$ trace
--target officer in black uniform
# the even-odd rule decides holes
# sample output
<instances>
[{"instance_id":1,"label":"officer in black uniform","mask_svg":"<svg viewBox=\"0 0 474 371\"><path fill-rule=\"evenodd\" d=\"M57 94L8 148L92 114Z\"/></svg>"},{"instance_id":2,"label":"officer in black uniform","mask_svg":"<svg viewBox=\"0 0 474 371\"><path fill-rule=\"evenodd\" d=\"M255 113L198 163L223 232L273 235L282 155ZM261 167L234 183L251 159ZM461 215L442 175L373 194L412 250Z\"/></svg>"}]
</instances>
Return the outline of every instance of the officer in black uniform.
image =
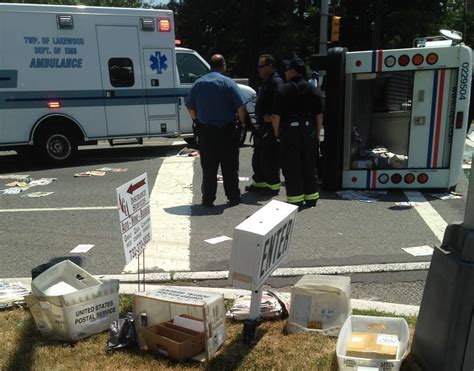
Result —
<instances>
[{"instance_id":1,"label":"officer in black uniform","mask_svg":"<svg viewBox=\"0 0 474 371\"><path fill-rule=\"evenodd\" d=\"M253 181L251 185L246 187L246 191L277 195L280 189L279 144L272 128L271 117L272 109L277 90L283 85L283 81L276 71L274 66L275 64L273 56L269 54L263 54L259 56L257 69L260 77L264 82L260 89L257 99L255 109L257 124L253 132L254 136L254 149L252 157Z\"/></svg>"},{"instance_id":2,"label":"officer in black uniform","mask_svg":"<svg viewBox=\"0 0 474 371\"><path fill-rule=\"evenodd\" d=\"M315 207L319 197L318 181L316 171L316 150L319 140L319 135L322 125L322 99L317 89L305 80L306 67L302 59L292 59L285 69L286 82L277 94L272 111L272 123L275 135L281 140L281 164L286 184L287 202L296 205L302 208L304 204L308 207Z\"/></svg>"}]
</instances>

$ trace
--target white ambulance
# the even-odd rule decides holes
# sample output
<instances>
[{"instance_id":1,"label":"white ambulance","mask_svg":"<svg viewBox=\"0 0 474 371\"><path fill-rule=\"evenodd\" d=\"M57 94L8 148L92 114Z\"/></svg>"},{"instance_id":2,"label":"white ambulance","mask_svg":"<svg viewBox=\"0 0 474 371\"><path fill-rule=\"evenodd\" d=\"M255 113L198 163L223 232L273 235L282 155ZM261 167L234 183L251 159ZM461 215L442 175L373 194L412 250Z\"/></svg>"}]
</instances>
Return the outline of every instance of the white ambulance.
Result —
<instances>
[{"instance_id":1,"label":"white ambulance","mask_svg":"<svg viewBox=\"0 0 474 371\"><path fill-rule=\"evenodd\" d=\"M417 39L413 48L349 52L343 48L335 48L328 51L328 56L314 62L325 64L327 70L326 89L324 156L322 163L323 183L326 189L350 188L361 189L455 189L460 176L466 135L470 99L472 66L472 50L462 43L461 34L443 29L440 36Z\"/></svg>"},{"instance_id":2,"label":"white ambulance","mask_svg":"<svg viewBox=\"0 0 474 371\"><path fill-rule=\"evenodd\" d=\"M68 160L81 144L96 144L98 140L108 140L112 144L131 139L143 144L142 138L192 136L192 123L183 102L196 78L209 72L209 64L193 50L175 47L174 21L172 11L165 10L10 4L0 4L0 150L15 149L33 149L46 160L59 163ZM255 91L247 86L239 85L248 102L247 108L252 113Z\"/></svg>"}]
</instances>

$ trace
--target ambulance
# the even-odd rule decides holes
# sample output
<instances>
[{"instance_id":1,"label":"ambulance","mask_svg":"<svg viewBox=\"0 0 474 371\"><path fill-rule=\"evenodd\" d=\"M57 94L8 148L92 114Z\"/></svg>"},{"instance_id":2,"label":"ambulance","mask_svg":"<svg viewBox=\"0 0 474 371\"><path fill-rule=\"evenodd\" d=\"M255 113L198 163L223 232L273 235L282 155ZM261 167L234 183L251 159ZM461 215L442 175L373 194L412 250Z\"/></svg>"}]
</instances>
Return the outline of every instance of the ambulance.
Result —
<instances>
[{"instance_id":1,"label":"ambulance","mask_svg":"<svg viewBox=\"0 0 474 371\"><path fill-rule=\"evenodd\" d=\"M192 136L192 122L183 102L194 81L209 71L209 64L194 50L175 47L174 21L172 11L166 10L42 5L0 4L0 150L33 150L42 158L54 163L61 163L70 159L79 145L96 144L100 140L108 140L110 144L143 143L143 138ZM238 84L248 103L247 107L251 114L256 93L251 87Z\"/></svg>"},{"instance_id":2,"label":"ambulance","mask_svg":"<svg viewBox=\"0 0 474 371\"><path fill-rule=\"evenodd\" d=\"M470 98L472 67L472 50L462 43L460 33L441 29L441 36L416 39L412 48L387 50L375 50L350 52L340 47L330 49L326 57L314 56L313 63L326 69L326 103L324 115L324 145L322 167L323 186L327 189L349 188L354 189L437 189L454 190L461 174Z\"/></svg>"}]
</instances>

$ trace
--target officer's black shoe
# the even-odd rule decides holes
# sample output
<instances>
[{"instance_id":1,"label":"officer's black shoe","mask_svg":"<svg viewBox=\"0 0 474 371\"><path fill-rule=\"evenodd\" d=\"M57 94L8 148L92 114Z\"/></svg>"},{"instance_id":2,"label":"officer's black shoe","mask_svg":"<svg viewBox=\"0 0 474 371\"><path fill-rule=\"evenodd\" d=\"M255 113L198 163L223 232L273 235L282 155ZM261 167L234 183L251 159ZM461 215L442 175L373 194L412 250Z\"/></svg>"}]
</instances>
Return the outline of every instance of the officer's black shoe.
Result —
<instances>
[{"instance_id":1,"label":"officer's black shoe","mask_svg":"<svg viewBox=\"0 0 474 371\"><path fill-rule=\"evenodd\" d=\"M236 198L230 199L228 201L228 205L232 207L235 206L239 205L241 201L240 197Z\"/></svg>"},{"instance_id":2,"label":"officer's black shoe","mask_svg":"<svg viewBox=\"0 0 474 371\"><path fill-rule=\"evenodd\" d=\"M261 193L265 191L265 188L263 187L257 187L253 185L248 185L250 186L246 186L245 189L246 192L252 192Z\"/></svg>"},{"instance_id":3,"label":"officer's black shoe","mask_svg":"<svg viewBox=\"0 0 474 371\"><path fill-rule=\"evenodd\" d=\"M308 208L312 208L317 206L317 200L306 200L305 202L305 206Z\"/></svg>"},{"instance_id":4,"label":"officer's black shoe","mask_svg":"<svg viewBox=\"0 0 474 371\"><path fill-rule=\"evenodd\" d=\"M213 202L205 201L204 200L201 204L201 206L206 208L210 208L214 207L214 206Z\"/></svg>"},{"instance_id":5,"label":"officer's black shoe","mask_svg":"<svg viewBox=\"0 0 474 371\"><path fill-rule=\"evenodd\" d=\"M274 190L267 188L266 187L262 193L264 193L264 194L272 197L275 196L279 195L279 190Z\"/></svg>"}]
</instances>

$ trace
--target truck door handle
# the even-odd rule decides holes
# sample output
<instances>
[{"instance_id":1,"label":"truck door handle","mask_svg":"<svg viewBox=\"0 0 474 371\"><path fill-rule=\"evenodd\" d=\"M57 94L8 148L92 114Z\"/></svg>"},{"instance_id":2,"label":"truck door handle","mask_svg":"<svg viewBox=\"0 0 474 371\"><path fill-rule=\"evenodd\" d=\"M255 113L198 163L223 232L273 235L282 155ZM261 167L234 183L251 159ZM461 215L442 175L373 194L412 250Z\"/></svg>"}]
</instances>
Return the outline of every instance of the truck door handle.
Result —
<instances>
[{"instance_id":1,"label":"truck door handle","mask_svg":"<svg viewBox=\"0 0 474 371\"><path fill-rule=\"evenodd\" d=\"M115 96L115 92L110 90L106 91L106 96L107 98L111 98Z\"/></svg>"}]
</instances>

